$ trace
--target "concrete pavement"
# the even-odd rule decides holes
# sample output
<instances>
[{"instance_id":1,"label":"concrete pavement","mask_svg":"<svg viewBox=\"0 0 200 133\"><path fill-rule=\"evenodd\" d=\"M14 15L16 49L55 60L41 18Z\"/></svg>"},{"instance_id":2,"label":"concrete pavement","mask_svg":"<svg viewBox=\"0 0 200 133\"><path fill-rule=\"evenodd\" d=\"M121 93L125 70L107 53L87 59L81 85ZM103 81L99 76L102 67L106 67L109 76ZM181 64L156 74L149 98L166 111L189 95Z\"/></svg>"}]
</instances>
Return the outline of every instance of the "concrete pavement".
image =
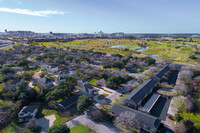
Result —
<instances>
[{"instance_id":1,"label":"concrete pavement","mask_svg":"<svg viewBox=\"0 0 200 133\"><path fill-rule=\"evenodd\" d=\"M67 122L66 121L67 126L71 128L72 127L78 125L86 125L84 126L92 125L93 129L98 133L123 133L123 131L119 129L112 124L107 122L97 122L93 121L85 116L86 115L81 115L77 117Z\"/></svg>"}]
</instances>

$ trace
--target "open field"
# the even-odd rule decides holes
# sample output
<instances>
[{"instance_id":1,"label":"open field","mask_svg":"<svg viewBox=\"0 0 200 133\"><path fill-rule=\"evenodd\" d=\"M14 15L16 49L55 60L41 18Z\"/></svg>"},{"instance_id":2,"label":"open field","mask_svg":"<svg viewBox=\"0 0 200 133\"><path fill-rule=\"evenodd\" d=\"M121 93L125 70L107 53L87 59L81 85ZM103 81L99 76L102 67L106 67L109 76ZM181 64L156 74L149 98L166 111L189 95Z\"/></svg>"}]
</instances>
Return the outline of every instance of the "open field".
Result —
<instances>
[{"instance_id":1,"label":"open field","mask_svg":"<svg viewBox=\"0 0 200 133\"><path fill-rule=\"evenodd\" d=\"M169 39L141 40L119 39L91 39L73 40L75 41L60 43L62 42L43 42L39 43L39 45L43 45L49 47L66 48L68 47L72 49L83 49L97 51L106 53L111 54L116 54L116 53L124 55L131 55L141 57L148 55L159 55L155 59L157 60L170 58L174 60L174 63L186 64L190 64L193 65L198 63L199 61L200 55L197 50L194 46L200 47L200 39L194 39L193 38L194 42L190 42L189 39L186 39L180 38L178 39ZM141 44L142 45L148 46L148 48L141 51L141 54L136 51L141 48ZM188 58L192 55L195 56L197 59Z\"/></svg>"}]
</instances>

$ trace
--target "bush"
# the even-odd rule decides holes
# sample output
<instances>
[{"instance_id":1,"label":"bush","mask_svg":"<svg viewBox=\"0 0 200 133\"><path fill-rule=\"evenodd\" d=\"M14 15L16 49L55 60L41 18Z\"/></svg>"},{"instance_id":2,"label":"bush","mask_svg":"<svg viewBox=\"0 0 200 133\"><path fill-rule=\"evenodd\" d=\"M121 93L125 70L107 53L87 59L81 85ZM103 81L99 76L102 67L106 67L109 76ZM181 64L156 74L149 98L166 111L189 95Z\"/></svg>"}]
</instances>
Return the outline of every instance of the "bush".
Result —
<instances>
[{"instance_id":1,"label":"bush","mask_svg":"<svg viewBox=\"0 0 200 133\"><path fill-rule=\"evenodd\" d=\"M46 133L70 133L70 129L68 128L66 124L60 124L58 125L54 125L50 128L48 129Z\"/></svg>"}]
</instances>

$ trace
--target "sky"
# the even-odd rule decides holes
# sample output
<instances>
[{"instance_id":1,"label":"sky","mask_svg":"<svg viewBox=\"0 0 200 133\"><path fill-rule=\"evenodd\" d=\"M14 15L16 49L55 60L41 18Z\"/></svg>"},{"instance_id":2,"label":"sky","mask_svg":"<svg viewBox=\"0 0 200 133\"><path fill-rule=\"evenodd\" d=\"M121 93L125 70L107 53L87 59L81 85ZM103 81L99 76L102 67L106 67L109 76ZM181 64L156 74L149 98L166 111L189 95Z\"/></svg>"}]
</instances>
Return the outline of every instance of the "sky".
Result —
<instances>
[{"instance_id":1,"label":"sky","mask_svg":"<svg viewBox=\"0 0 200 133\"><path fill-rule=\"evenodd\" d=\"M92 33L100 31L107 33L119 32L132 33L200 33L200 0L0 0L0 32L3 32L6 28L8 31L23 30L38 32L42 32L46 33L51 31L55 33Z\"/></svg>"}]
</instances>

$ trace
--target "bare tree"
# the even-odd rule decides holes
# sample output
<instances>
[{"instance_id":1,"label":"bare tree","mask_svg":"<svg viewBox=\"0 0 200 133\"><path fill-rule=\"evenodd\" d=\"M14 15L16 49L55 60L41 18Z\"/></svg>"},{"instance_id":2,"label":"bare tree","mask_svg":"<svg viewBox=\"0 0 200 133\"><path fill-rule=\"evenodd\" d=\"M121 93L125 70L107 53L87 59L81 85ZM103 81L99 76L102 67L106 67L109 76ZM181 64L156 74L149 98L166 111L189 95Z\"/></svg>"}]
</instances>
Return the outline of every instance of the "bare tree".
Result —
<instances>
[{"instance_id":1,"label":"bare tree","mask_svg":"<svg viewBox=\"0 0 200 133\"><path fill-rule=\"evenodd\" d=\"M172 99L174 101L172 101L174 106L177 108L178 112L188 111L192 111L191 110L193 107L193 103L191 102L192 101L187 98L188 97L181 96L177 96L179 97L176 97Z\"/></svg>"},{"instance_id":2,"label":"bare tree","mask_svg":"<svg viewBox=\"0 0 200 133\"><path fill-rule=\"evenodd\" d=\"M116 126L125 126L128 130L129 127L133 127L134 126L136 121L137 121L135 117L137 115L135 113L130 111L125 111L127 112L123 112L116 118L115 123Z\"/></svg>"}]
</instances>

